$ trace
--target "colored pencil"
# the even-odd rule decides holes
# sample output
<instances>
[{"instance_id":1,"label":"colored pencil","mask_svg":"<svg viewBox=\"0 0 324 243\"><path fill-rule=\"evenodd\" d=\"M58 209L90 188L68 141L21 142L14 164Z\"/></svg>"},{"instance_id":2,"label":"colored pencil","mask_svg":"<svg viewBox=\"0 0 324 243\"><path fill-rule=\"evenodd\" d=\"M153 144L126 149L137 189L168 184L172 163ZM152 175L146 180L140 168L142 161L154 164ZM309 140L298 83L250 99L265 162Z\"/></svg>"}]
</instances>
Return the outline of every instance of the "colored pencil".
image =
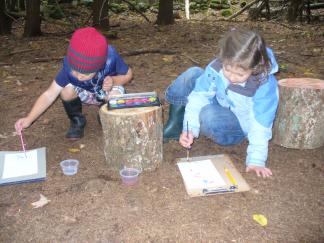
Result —
<instances>
[{"instance_id":1,"label":"colored pencil","mask_svg":"<svg viewBox=\"0 0 324 243\"><path fill-rule=\"evenodd\" d=\"M187 148L187 161L189 161L189 154L190 150L191 149ZM187 122L187 138L189 138L189 134L188 121Z\"/></svg>"},{"instance_id":2,"label":"colored pencil","mask_svg":"<svg viewBox=\"0 0 324 243\"><path fill-rule=\"evenodd\" d=\"M229 179L233 186L237 186L238 185L235 179L232 175L230 171L225 167L224 166L224 170L226 175Z\"/></svg>"}]
</instances>

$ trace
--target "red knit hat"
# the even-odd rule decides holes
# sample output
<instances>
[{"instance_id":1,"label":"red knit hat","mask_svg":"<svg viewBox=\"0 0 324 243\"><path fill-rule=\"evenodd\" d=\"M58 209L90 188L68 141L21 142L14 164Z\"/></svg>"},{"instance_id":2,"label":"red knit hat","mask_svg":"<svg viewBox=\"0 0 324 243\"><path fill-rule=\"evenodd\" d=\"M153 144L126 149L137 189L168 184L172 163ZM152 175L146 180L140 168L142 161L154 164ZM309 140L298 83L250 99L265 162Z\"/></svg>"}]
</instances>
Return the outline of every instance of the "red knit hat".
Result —
<instances>
[{"instance_id":1,"label":"red knit hat","mask_svg":"<svg viewBox=\"0 0 324 243\"><path fill-rule=\"evenodd\" d=\"M81 73L91 73L96 72L102 68L103 68L107 58L107 54L108 44L105 37L101 34L93 27L87 27L85 28L81 28L75 31L72 36L70 42L68 49L67 55L67 59L68 63L72 69Z\"/></svg>"}]
</instances>

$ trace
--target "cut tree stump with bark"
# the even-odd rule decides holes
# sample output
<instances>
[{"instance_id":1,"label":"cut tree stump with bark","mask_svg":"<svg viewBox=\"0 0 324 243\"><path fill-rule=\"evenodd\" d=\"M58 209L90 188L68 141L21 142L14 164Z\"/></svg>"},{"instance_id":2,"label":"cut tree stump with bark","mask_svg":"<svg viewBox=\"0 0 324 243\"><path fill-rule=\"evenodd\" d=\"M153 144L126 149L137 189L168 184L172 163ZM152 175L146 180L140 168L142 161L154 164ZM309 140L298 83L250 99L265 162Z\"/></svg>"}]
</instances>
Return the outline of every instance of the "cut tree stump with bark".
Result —
<instances>
[{"instance_id":1,"label":"cut tree stump with bark","mask_svg":"<svg viewBox=\"0 0 324 243\"><path fill-rule=\"evenodd\" d=\"M318 148L324 145L324 80L307 78L288 78L279 81L279 86L280 100L276 119L274 123L274 137L273 142L284 147L299 149L311 149Z\"/></svg>"},{"instance_id":2,"label":"cut tree stump with bark","mask_svg":"<svg viewBox=\"0 0 324 243\"><path fill-rule=\"evenodd\" d=\"M163 132L162 111L162 107L157 106L136 108L131 108L108 110L107 105L101 107L99 114L104 135L104 152L108 166L113 170L118 170L124 167L135 167L145 171L153 171L162 163L163 157Z\"/></svg>"}]
</instances>

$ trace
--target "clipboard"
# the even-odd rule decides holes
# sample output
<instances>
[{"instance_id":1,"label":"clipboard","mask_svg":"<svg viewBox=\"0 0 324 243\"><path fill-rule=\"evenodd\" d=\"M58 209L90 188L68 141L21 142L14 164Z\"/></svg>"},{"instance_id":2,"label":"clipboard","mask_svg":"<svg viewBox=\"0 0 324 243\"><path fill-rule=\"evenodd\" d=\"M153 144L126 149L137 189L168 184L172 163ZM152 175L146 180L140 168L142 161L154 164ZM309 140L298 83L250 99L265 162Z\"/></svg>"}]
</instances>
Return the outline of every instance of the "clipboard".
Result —
<instances>
[{"instance_id":1,"label":"clipboard","mask_svg":"<svg viewBox=\"0 0 324 243\"><path fill-rule=\"evenodd\" d=\"M0 151L0 186L13 184L17 184L31 182L42 181L46 179L46 151L45 147L32 150L26 150L26 154L20 151ZM27 155L27 159L23 158Z\"/></svg>"},{"instance_id":2,"label":"clipboard","mask_svg":"<svg viewBox=\"0 0 324 243\"><path fill-rule=\"evenodd\" d=\"M248 184L239 172L235 167L231 159L228 155L224 154L220 154L218 155L211 155L207 156L193 157L187 162L187 158L181 158L177 159L177 165L182 176L187 193L190 197L207 196L220 194L242 192L251 190Z\"/></svg>"}]
</instances>

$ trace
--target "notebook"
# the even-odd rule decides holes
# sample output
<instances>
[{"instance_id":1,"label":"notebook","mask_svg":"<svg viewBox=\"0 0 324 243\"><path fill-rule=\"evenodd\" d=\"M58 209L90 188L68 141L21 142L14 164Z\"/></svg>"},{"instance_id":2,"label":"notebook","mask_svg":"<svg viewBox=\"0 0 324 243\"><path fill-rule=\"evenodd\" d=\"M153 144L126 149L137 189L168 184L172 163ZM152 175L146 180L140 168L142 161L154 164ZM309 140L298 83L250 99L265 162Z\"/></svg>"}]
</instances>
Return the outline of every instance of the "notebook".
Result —
<instances>
[{"instance_id":1,"label":"notebook","mask_svg":"<svg viewBox=\"0 0 324 243\"><path fill-rule=\"evenodd\" d=\"M46 152L44 147L32 150L26 150L26 152L16 151L0 151L0 185L4 185L21 183L39 181L45 180L46 176Z\"/></svg>"}]
</instances>

